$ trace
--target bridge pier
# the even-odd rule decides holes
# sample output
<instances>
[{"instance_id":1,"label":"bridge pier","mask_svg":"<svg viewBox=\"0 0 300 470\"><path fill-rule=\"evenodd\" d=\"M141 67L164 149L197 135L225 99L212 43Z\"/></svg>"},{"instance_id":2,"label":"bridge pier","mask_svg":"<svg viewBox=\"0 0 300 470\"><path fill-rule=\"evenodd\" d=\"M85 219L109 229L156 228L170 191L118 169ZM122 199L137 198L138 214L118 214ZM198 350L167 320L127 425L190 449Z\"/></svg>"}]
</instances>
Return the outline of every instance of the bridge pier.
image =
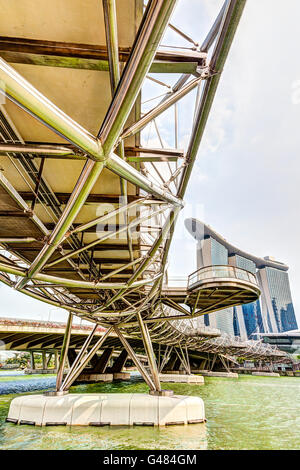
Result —
<instances>
[{"instance_id":1,"label":"bridge pier","mask_svg":"<svg viewBox=\"0 0 300 470\"><path fill-rule=\"evenodd\" d=\"M124 380L129 381L131 376L130 373L123 370L124 367L128 357L128 353L124 348L121 353L119 355L115 360L111 368L107 368L109 369L107 370L113 374L113 380L115 381Z\"/></svg>"},{"instance_id":2,"label":"bridge pier","mask_svg":"<svg viewBox=\"0 0 300 470\"><path fill-rule=\"evenodd\" d=\"M124 348L121 353L119 355L115 360L110 370L111 373L120 373L122 372L126 362L128 358L128 353Z\"/></svg>"},{"instance_id":3,"label":"bridge pier","mask_svg":"<svg viewBox=\"0 0 300 470\"><path fill-rule=\"evenodd\" d=\"M76 383L85 382L113 382L113 373L106 373L106 370L113 353L113 348L106 348L100 357L96 355L92 357L90 361L93 367L91 368L84 369L77 379L76 378Z\"/></svg>"},{"instance_id":4,"label":"bridge pier","mask_svg":"<svg viewBox=\"0 0 300 470\"><path fill-rule=\"evenodd\" d=\"M57 372L56 351L46 351L48 350L38 351L31 350L29 351L30 355L30 368L28 368L24 371L28 374L56 374ZM42 368L37 367L36 353L37 354L41 354L42 356ZM50 368L50 364L53 358L54 355L54 367Z\"/></svg>"},{"instance_id":5,"label":"bridge pier","mask_svg":"<svg viewBox=\"0 0 300 470\"><path fill-rule=\"evenodd\" d=\"M104 374L106 370L113 353L114 349L115 348L106 348L99 359L98 355L97 357L94 356L95 363L92 362L92 365L94 365L93 369L91 373L98 374Z\"/></svg>"},{"instance_id":6,"label":"bridge pier","mask_svg":"<svg viewBox=\"0 0 300 470\"><path fill-rule=\"evenodd\" d=\"M35 364L34 355L34 351L30 351L30 355L31 369L34 370L35 370Z\"/></svg>"}]
</instances>

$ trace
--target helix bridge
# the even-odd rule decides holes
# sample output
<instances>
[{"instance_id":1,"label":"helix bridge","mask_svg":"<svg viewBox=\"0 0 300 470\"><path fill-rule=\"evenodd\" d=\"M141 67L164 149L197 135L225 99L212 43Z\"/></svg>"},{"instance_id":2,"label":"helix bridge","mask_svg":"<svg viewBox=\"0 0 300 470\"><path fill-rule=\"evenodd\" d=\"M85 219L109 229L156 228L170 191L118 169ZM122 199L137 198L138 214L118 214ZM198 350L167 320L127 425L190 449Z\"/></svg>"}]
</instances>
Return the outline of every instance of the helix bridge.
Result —
<instances>
[{"instance_id":1,"label":"helix bridge","mask_svg":"<svg viewBox=\"0 0 300 470\"><path fill-rule=\"evenodd\" d=\"M57 392L67 391L89 361L113 334L127 352L152 391L161 391L157 361L166 360L172 348L177 348L185 365L190 351L283 361L285 353L258 341L242 341L205 328L198 323L199 316L257 300L260 294L255 275L242 269L229 266L205 267L190 275L184 288L176 288L166 283L167 260L175 229L223 69L245 5L246 0L226 0L209 31L200 31L197 39L171 22L176 0L149 0L144 6L141 0L94 0L86 3L83 11L79 1L54 0L37 9L34 1L26 0L23 14L18 13L18 0L0 1L2 12L0 46L0 249L0 279L4 284L32 298L69 312L57 381ZM63 372L74 315L95 324L64 379ZM194 101L189 114L189 135L184 148L180 148L180 128L188 118L181 106L187 98ZM147 369L140 361L129 339L141 339L149 364ZM104 334L90 347L98 325L106 329ZM164 132L167 122L173 148L166 148ZM206 12L200 0L196 18ZM174 44L165 45L165 39L171 31Z\"/></svg>"}]
</instances>

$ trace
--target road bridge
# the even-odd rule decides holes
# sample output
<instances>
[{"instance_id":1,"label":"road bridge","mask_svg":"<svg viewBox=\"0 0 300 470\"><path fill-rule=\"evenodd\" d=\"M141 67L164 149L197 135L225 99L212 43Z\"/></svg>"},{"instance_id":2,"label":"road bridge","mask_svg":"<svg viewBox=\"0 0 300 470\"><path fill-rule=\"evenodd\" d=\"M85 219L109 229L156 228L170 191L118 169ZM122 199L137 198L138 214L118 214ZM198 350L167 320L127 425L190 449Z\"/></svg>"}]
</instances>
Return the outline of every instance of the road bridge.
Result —
<instances>
[{"instance_id":1,"label":"road bridge","mask_svg":"<svg viewBox=\"0 0 300 470\"><path fill-rule=\"evenodd\" d=\"M160 341L153 340L153 348L161 370L190 372L190 368L186 364L192 364L194 368L200 368L201 364L212 368L220 363L222 368L224 366L221 357L225 358L228 367L236 362L229 354L234 348L236 355L244 355L249 358L254 357L264 358L268 361L272 355L275 361L280 362L285 359L286 355L265 346L258 347L259 342L240 342L224 335L218 330L206 327L193 328L191 333L199 339L198 347L185 348L185 354L180 346L162 345ZM61 353L66 327L66 323L47 321L0 317L0 338L1 350L22 351L29 351L31 355L32 369L35 369L34 358L34 353L41 353L43 358L43 369L47 370L46 364L50 362L53 354L55 371L58 367L58 357ZM106 367L111 357L117 363L120 356L128 360L128 355L116 334L111 334L102 344L93 363L94 367L106 357ZM93 326L73 323L70 338L68 352L68 366L70 366L76 357L77 352L82 348L88 336L93 330ZM126 340L135 351L140 362L148 363L147 357L144 352L143 341L139 338L134 338L125 333ZM104 335L107 330L99 325L94 332L89 348L93 348ZM185 336L189 336L188 330ZM109 356L107 351L112 352ZM126 364L122 362L122 367Z\"/></svg>"}]
</instances>

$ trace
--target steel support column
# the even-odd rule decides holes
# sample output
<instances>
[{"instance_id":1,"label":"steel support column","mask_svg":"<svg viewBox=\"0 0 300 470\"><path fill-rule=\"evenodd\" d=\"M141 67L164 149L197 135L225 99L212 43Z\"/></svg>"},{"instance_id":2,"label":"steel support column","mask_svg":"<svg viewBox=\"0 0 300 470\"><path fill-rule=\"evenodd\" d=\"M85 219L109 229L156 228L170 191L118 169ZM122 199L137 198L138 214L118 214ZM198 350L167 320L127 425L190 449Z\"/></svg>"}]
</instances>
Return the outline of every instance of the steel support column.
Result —
<instances>
[{"instance_id":1,"label":"steel support column","mask_svg":"<svg viewBox=\"0 0 300 470\"><path fill-rule=\"evenodd\" d=\"M140 362L130 345L122 334L117 326L114 326L114 329L120 340L126 350L139 371L147 384L151 390L155 391L156 387L154 383L148 374L146 370L142 364Z\"/></svg>"},{"instance_id":2,"label":"steel support column","mask_svg":"<svg viewBox=\"0 0 300 470\"><path fill-rule=\"evenodd\" d=\"M72 370L74 370L75 369L82 359L88 348L93 338L95 333L98 326L97 324L96 324L93 329L88 336L85 341L82 347L72 365ZM64 382L62 386L63 387L65 383L67 383L69 379L71 374L71 370L69 370L64 380Z\"/></svg>"},{"instance_id":3,"label":"steel support column","mask_svg":"<svg viewBox=\"0 0 300 470\"><path fill-rule=\"evenodd\" d=\"M156 358L154 353L152 344L148 329L146 325L143 322L140 312L137 312L137 317L139 326L143 341L144 346L148 359L148 361L152 375L153 381L155 385L157 391L161 391L161 387L159 378L159 374L157 366Z\"/></svg>"},{"instance_id":4,"label":"steel support column","mask_svg":"<svg viewBox=\"0 0 300 470\"><path fill-rule=\"evenodd\" d=\"M35 368L35 364L34 351L30 351L30 357L31 369L34 370Z\"/></svg>"},{"instance_id":5,"label":"steel support column","mask_svg":"<svg viewBox=\"0 0 300 470\"><path fill-rule=\"evenodd\" d=\"M68 318L65 331L60 357L59 366L57 373L56 386L56 391L59 391L61 386L63 377L64 369L67 357L68 349L70 341L71 333L73 319L73 315L70 311Z\"/></svg>"},{"instance_id":6,"label":"steel support column","mask_svg":"<svg viewBox=\"0 0 300 470\"><path fill-rule=\"evenodd\" d=\"M71 385L76 379L88 363L90 360L96 353L100 348L113 329L113 327L109 328L86 355L78 365L78 360L74 367L72 366L69 372L69 376L67 381L66 379L63 384L60 387L60 391L65 391L69 389Z\"/></svg>"}]
</instances>

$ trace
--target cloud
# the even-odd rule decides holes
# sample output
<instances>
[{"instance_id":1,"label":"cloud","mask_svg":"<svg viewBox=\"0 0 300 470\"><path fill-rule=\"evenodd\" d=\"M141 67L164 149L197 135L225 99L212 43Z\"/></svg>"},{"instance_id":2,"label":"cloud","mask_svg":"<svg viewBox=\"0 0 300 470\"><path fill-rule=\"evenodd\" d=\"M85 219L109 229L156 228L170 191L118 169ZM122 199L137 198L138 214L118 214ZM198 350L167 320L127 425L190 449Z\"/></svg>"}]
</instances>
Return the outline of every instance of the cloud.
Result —
<instances>
[{"instance_id":1,"label":"cloud","mask_svg":"<svg viewBox=\"0 0 300 470\"><path fill-rule=\"evenodd\" d=\"M299 151L300 145L299 121L300 115L300 61L294 59L298 57L300 3L295 0L289 0L288 8L279 0L250 0L247 4L222 75L185 200L203 204L206 222L237 246L259 256L271 255L288 264L292 294L297 315L300 324L300 295L298 287L300 282L300 253L299 246L300 230L298 194L300 167ZM211 15L218 2L202 1ZM182 23L186 24L184 13L181 9ZM186 18L190 19L190 12L186 12ZM200 174L208 177L199 178Z\"/></svg>"}]
</instances>

